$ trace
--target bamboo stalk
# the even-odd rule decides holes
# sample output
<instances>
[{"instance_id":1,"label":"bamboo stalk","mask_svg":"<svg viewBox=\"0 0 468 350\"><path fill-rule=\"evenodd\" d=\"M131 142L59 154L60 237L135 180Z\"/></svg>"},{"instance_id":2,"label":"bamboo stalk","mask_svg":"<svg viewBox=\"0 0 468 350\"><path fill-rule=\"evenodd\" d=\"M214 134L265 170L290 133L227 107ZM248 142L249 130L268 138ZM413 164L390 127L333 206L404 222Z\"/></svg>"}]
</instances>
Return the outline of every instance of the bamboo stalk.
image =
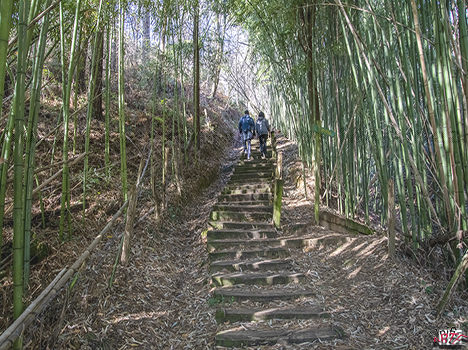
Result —
<instances>
[{"instance_id":1,"label":"bamboo stalk","mask_svg":"<svg viewBox=\"0 0 468 350\"><path fill-rule=\"evenodd\" d=\"M102 4L102 0L100 0L97 18L96 30L93 45L93 52L91 66L90 82L88 92L88 102L86 118L85 145L85 151L86 155L84 160L83 181L83 201L82 221L85 222L86 200L86 189L88 177L89 149L90 137L91 121L93 110L94 101L92 101L95 94L95 89L97 84L96 80L99 63L102 67L102 62L98 62L99 54L98 45L103 45L99 41L103 35L100 27Z\"/></svg>"},{"instance_id":2,"label":"bamboo stalk","mask_svg":"<svg viewBox=\"0 0 468 350\"><path fill-rule=\"evenodd\" d=\"M13 316L16 320L23 311L23 289L24 247L24 229L23 212L24 208L23 185L23 172L24 168L23 161L23 149L24 138L22 137L24 122L24 110L25 80L27 65L26 61L28 48L27 45L27 20L30 4L28 0L20 0L18 11L18 35L21 38L18 43L18 51L17 74L13 110L15 129L14 156L14 202L13 225ZM15 342L14 349L22 349L22 338L20 337Z\"/></svg>"},{"instance_id":3,"label":"bamboo stalk","mask_svg":"<svg viewBox=\"0 0 468 350\"><path fill-rule=\"evenodd\" d=\"M2 0L0 3L0 118L2 109L4 96L5 75L6 69L8 40L10 32L12 14L12 10L14 1L10 0ZM2 243L0 238L0 248Z\"/></svg>"},{"instance_id":4,"label":"bamboo stalk","mask_svg":"<svg viewBox=\"0 0 468 350\"><path fill-rule=\"evenodd\" d=\"M24 212L24 279L24 289L26 292L29 281L30 247L32 194L34 182L33 175L35 168L35 163L36 139L38 119L40 103L40 88L42 84L42 75L45 56L46 39L49 26L49 13L44 17L44 22L41 29L38 51L34 69L34 79L31 96L29 119L27 134L24 178L25 178L24 201L25 205ZM46 6L50 4L51 0L47 0Z\"/></svg>"},{"instance_id":5,"label":"bamboo stalk","mask_svg":"<svg viewBox=\"0 0 468 350\"><path fill-rule=\"evenodd\" d=\"M127 212L126 220L125 231L123 238L122 244L121 265L127 266L130 255L130 246L131 238L133 234L133 224L135 216L137 200L137 190L136 185L131 187L129 194L129 200L128 198L129 206Z\"/></svg>"},{"instance_id":6,"label":"bamboo stalk","mask_svg":"<svg viewBox=\"0 0 468 350\"><path fill-rule=\"evenodd\" d=\"M63 94L63 118L64 130L63 153L63 159L64 161L68 160L68 144L69 122L69 114L70 96L74 63L76 55L76 51L75 48L80 16L81 0L77 0L72 42L70 52L70 59L67 79L65 84L65 75L64 69L62 70L63 74L63 85L64 89ZM63 169L62 186L61 207L61 211L59 231L59 239L63 242L63 236L65 216L66 214L69 223L71 219L70 210L66 211L66 207L70 208L69 170L68 163L65 162ZM61 20L62 52L62 64L64 67L64 55L63 14L62 4L60 4ZM71 232L71 225L68 224L69 236Z\"/></svg>"},{"instance_id":7,"label":"bamboo stalk","mask_svg":"<svg viewBox=\"0 0 468 350\"><path fill-rule=\"evenodd\" d=\"M395 207L394 188L394 184L393 179L389 179L388 182L388 216L387 214L388 220L388 254L391 260L395 260Z\"/></svg>"},{"instance_id":8,"label":"bamboo stalk","mask_svg":"<svg viewBox=\"0 0 468 350\"><path fill-rule=\"evenodd\" d=\"M122 196L125 201L127 198L127 174L126 151L125 124L125 111L124 88L124 29L125 21L124 6L123 2L119 2L119 9L120 13L119 18L119 70L118 78L119 92L119 126L120 146L121 168Z\"/></svg>"}]
</instances>

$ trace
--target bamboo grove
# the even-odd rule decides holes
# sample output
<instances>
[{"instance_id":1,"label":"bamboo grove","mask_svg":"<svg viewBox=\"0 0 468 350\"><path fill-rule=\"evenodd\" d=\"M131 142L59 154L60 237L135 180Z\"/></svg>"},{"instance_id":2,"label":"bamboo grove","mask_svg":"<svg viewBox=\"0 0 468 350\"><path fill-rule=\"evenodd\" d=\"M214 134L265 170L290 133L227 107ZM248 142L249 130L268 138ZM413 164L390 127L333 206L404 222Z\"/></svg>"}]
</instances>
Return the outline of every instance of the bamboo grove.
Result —
<instances>
[{"instance_id":1,"label":"bamboo grove","mask_svg":"<svg viewBox=\"0 0 468 350\"><path fill-rule=\"evenodd\" d=\"M256 60L259 74L263 79L259 89L267 90L272 118L281 129L297 140L302 158L310 165L316 164L316 193L316 210L319 202L336 207L349 218L360 214L370 223L373 214L380 216L382 225L386 223L388 179L394 179L396 201L402 233L415 249L423 243L433 247L438 244L454 250L459 259L464 250L444 245L454 238L457 231L467 230L468 140L468 72L466 1L431 1L425 0L391 1L356 0L312 1L259 1L232 1L237 18L249 32L251 57ZM333 138L317 132L317 124L337 134Z\"/></svg>"},{"instance_id":2,"label":"bamboo grove","mask_svg":"<svg viewBox=\"0 0 468 350\"><path fill-rule=\"evenodd\" d=\"M114 177L120 180L122 204L126 199L129 186L128 145L133 126L126 113L127 104L136 102L126 100L126 73L136 59L140 65L134 70L141 88L147 90L151 103L145 107L150 113L148 148L140 152L139 157L147 159L143 152L151 154L150 179L156 219L163 215L166 208L166 189L173 183L182 197L183 173L197 162L200 143L200 80L205 79L212 84L211 95L215 96L218 88L224 48L224 37L228 26L226 4L222 1L150 1L120 2L89 0L63 1L57 0L1 0L0 5L0 143L0 273L4 273L10 257L2 253L5 220L13 220L12 249L14 296L14 319L23 312L24 293L29 293L28 287L32 244L37 244L31 221L32 206L40 207L44 224L44 203L59 191L60 217L57 240L61 242L75 238L77 221L71 218L72 203L82 204L82 220L84 224L90 188L96 172L90 165L90 158L97 149L91 147L96 120L104 124L104 142L100 143L105 160L102 178L109 182ZM38 139L38 123L44 123L44 96L49 96L48 84L60 86L60 111L53 127ZM36 167L37 149L52 138L53 142L47 153L48 166ZM113 127L117 124L119 154L112 153L111 140ZM61 180L61 189L44 190L54 179ZM84 130L80 130L78 120L85 117ZM193 93L187 94L187 85L193 86ZM21 338L14 347L21 348ZM83 189L77 196L78 184Z\"/></svg>"}]
</instances>

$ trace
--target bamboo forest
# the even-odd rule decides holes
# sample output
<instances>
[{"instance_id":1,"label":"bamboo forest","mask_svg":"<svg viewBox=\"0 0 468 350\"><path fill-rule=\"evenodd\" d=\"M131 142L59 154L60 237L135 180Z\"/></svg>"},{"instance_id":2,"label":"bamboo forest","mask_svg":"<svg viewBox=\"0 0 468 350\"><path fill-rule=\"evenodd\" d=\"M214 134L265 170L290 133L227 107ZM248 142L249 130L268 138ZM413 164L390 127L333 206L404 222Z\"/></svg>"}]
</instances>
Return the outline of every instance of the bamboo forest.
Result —
<instances>
[{"instance_id":1,"label":"bamboo forest","mask_svg":"<svg viewBox=\"0 0 468 350\"><path fill-rule=\"evenodd\" d=\"M468 344L468 21L467 0L0 0L0 349L210 349L459 349Z\"/></svg>"}]
</instances>

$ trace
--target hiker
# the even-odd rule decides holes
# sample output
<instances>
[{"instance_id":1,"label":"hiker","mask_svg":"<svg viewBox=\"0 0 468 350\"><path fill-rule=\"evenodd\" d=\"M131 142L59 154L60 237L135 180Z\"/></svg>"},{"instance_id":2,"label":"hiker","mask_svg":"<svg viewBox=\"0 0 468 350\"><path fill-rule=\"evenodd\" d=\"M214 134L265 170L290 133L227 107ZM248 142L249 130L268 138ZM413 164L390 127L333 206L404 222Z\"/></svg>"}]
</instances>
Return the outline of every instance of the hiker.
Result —
<instances>
[{"instance_id":1,"label":"hiker","mask_svg":"<svg viewBox=\"0 0 468 350\"><path fill-rule=\"evenodd\" d=\"M248 109L244 112L244 116L240 119L239 124L239 132L241 135L244 146L244 154L247 154L247 159L249 160L250 159L251 149L251 140L254 135L255 137L255 125L254 120L250 117Z\"/></svg>"},{"instance_id":2,"label":"hiker","mask_svg":"<svg viewBox=\"0 0 468 350\"><path fill-rule=\"evenodd\" d=\"M267 153L266 144L270 130L270 126L268 121L265 117L264 113L260 112L255 126L256 130L260 143L260 151L262 154L262 159L265 159L267 157Z\"/></svg>"}]
</instances>

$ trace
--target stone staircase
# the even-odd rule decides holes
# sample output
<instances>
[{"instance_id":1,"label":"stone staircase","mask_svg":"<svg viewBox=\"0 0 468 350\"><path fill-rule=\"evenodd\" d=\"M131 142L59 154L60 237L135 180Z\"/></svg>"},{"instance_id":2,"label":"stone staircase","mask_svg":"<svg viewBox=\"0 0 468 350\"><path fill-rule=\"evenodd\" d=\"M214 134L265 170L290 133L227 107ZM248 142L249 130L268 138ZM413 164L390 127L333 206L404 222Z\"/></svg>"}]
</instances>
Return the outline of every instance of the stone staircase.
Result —
<instances>
[{"instance_id":1,"label":"stone staircase","mask_svg":"<svg viewBox=\"0 0 468 350\"><path fill-rule=\"evenodd\" d=\"M215 287L214 296L221 306L217 311L216 316L217 322L230 327L216 335L216 345L224 347L241 347L280 344L290 344L330 340L341 336L343 332L332 327L322 328L291 326L291 321L298 323L302 320L329 317L321 305L295 307L286 305L292 301L313 298L314 292L300 284L306 279L306 274L296 271L288 249L326 243L304 237L287 238L278 236L278 232L272 224L273 206L273 193L272 189L275 166L273 159L261 160L259 151L252 151L252 160L240 160L229 182L223 191L212 211L210 224L212 228L207 234L207 241L210 264L211 284ZM273 329L259 323L270 320L277 322L288 322L288 326L282 329L281 324ZM255 140L252 145L252 149L257 149ZM247 327L251 322L253 327Z\"/></svg>"}]
</instances>

